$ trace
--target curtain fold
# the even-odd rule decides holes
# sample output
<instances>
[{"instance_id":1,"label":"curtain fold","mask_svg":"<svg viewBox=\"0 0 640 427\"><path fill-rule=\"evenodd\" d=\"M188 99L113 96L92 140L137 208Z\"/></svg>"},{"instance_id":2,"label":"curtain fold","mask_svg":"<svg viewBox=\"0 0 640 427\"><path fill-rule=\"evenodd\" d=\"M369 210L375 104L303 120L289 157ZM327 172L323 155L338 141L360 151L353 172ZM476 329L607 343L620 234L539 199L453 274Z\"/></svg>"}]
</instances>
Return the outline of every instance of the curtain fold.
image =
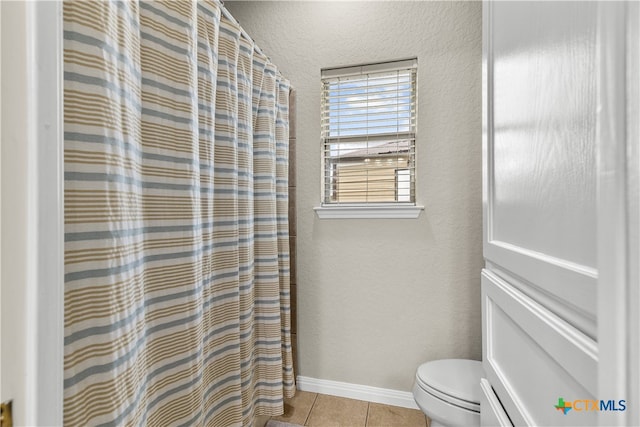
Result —
<instances>
[{"instance_id":1,"label":"curtain fold","mask_svg":"<svg viewBox=\"0 0 640 427\"><path fill-rule=\"evenodd\" d=\"M244 37L238 24L224 17L217 1L184 2L160 1L94 2L64 1L65 221L65 320L64 421L66 425L251 425L255 416L282 414L283 398L294 394L290 330L288 220L288 81L279 75L277 68Z\"/></svg>"}]
</instances>

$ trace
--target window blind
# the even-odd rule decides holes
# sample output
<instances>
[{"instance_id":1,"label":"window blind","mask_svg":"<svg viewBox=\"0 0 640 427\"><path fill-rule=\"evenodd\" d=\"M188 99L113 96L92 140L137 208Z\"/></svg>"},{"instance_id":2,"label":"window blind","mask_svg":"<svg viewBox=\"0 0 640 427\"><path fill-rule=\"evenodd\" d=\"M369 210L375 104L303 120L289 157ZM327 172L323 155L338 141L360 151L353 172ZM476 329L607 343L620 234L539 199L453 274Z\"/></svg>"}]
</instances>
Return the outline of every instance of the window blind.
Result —
<instances>
[{"instance_id":1,"label":"window blind","mask_svg":"<svg viewBox=\"0 0 640 427\"><path fill-rule=\"evenodd\" d=\"M406 203L415 204L415 149L416 127L416 79L417 59L326 70L322 70L322 94L321 121L323 152L323 204L350 203Z\"/></svg>"}]
</instances>

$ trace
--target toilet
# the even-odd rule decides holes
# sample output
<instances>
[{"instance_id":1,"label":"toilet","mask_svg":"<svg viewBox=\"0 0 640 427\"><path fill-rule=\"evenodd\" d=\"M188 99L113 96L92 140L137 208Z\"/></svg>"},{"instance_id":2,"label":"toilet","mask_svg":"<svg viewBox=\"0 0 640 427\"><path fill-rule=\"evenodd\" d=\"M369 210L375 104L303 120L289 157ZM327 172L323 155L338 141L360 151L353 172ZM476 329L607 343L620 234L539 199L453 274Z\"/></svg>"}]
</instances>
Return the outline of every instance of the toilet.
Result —
<instances>
[{"instance_id":1,"label":"toilet","mask_svg":"<svg viewBox=\"0 0 640 427\"><path fill-rule=\"evenodd\" d=\"M444 359L424 363L417 369L413 393L414 399L423 412L432 420L431 427L446 426L480 426L480 380L483 375L482 363L478 361L461 359Z\"/></svg>"}]
</instances>

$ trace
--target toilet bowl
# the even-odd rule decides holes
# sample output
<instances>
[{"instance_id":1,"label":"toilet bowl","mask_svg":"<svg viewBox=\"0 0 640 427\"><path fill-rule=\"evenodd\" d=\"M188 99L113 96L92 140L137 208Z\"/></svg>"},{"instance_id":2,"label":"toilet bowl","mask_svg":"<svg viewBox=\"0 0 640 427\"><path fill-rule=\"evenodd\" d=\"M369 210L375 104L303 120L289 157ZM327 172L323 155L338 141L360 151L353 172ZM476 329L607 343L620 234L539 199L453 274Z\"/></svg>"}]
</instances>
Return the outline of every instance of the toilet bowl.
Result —
<instances>
[{"instance_id":1,"label":"toilet bowl","mask_svg":"<svg viewBox=\"0 0 640 427\"><path fill-rule=\"evenodd\" d=\"M446 426L480 426L480 380L483 375L481 362L477 361L460 359L445 359L424 363L417 369L413 393L414 399L423 412L432 420L431 427Z\"/></svg>"}]
</instances>

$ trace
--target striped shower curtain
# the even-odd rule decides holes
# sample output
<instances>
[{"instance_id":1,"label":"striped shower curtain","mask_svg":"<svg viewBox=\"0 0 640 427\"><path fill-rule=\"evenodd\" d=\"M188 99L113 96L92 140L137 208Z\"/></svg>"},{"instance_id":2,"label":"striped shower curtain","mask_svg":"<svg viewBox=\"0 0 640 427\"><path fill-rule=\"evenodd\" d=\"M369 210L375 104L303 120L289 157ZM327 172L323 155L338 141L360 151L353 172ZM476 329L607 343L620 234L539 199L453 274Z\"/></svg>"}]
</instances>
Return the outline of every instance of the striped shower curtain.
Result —
<instances>
[{"instance_id":1,"label":"striped shower curtain","mask_svg":"<svg viewBox=\"0 0 640 427\"><path fill-rule=\"evenodd\" d=\"M64 421L66 425L251 425L255 416L282 414L283 398L294 394L290 331L288 231L288 83L273 64L245 38L236 22L226 18L217 1L64 1L65 250L65 314Z\"/></svg>"}]
</instances>

